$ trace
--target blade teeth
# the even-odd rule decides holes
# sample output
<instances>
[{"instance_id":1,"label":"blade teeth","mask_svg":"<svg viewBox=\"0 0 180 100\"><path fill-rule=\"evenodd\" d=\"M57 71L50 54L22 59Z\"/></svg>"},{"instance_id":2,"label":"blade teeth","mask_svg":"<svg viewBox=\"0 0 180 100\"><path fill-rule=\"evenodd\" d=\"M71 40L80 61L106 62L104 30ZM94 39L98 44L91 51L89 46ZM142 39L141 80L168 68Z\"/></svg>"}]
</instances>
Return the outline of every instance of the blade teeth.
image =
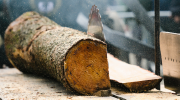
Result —
<instances>
[{"instance_id":1,"label":"blade teeth","mask_svg":"<svg viewBox=\"0 0 180 100\"><path fill-rule=\"evenodd\" d=\"M89 19L90 19L94 11L96 11L97 6L93 5L91 9L91 11L89 15Z\"/></svg>"},{"instance_id":2,"label":"blade teeth","mask_svg":"<svg viewBox=\"0 0 180 100\"><path fill-rule=\"evenodd\" d=\"M103 25L101 21L101 16L99 12L99 8L98 10L97 6L93 5L90 12L89 16L89 20L87 34L95 37L101 39L103 41L105 41L103 31ZM98 32L92 30L95 30L89 27L94 26L98 27L99 31L98 29ZM100 37L94 36L96 34L97 36L97 34L101 36L102 36L102 38Z\"/></svg>"},{"instance_id":3,"label":"blade teeth","mask_svg":"<svg viewBox=\"0 0 180 100\"><path fill-rule=\"evenodd\" d=\"M91 9L91 11L89 15L89 19L91 19L92 14L95 13L96 13L99 19L101 20L101 15L99 14L99 10L96 5L93 5Z\"/></svg>"},{"instance_id":4,"label":"blade teeth","mask_svg":"<svg viewBox=\"0 0 180 100\"><path fill-rule=\"evenodd\" d=\"M93 5L91 9L92 12L97 10L97 6Z\"/></svg>"}]
</instances>

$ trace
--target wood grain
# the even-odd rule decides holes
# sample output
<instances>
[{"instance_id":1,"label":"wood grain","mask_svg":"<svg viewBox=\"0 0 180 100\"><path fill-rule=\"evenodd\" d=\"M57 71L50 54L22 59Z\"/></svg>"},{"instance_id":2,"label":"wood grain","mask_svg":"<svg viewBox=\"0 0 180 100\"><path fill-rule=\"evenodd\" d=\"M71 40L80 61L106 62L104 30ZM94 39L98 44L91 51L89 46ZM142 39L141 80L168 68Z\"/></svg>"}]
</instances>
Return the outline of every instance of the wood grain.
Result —
<instances>
[{"instance_id":1,"label":"wood grain","mask_svg":"<svg viewBox=\"0 0 180 100\"><path fill-rule=\"evenodd\" d=\"M147 70L140 68L139 66L131 65L121 61L114 57L110 54L108 54L109 69L110 79L111 80L115 82L117 82L121 88L123 88L127 89L132 92L140 92L149 90L156 87L157 83L158 85L162 79L160 76L158 76L151 72Z\"/></svg>"}]
</instances>

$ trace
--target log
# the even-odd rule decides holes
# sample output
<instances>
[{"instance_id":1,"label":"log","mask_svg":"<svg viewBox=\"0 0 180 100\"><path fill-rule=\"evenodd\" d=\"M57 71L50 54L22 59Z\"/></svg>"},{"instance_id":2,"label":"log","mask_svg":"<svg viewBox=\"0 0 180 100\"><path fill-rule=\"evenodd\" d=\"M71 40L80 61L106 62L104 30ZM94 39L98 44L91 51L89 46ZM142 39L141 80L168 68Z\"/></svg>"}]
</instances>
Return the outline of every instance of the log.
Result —
<instances>
[{"instance_id":1,"label":"log","mask_svg":"<svg viewBox=\"0 0 180 100\"><path fill-rule=\"evenodd\" d=\"M131 65L121 61L118 59L114 57L110 54L108 54L107 57L108 57L109 67L109 72L110 78L112 85L112 86L120 88L122 90L133 92L142 92L147 91L154 88L161 82L162 78L147 70L140 68L139 66Z\"/></svg>"},{"instance_id":2,"label":"log","mask_svg":"<svg viewBox=\"0 0 180 100\"><path fill-rule=\"evenodd\" d=\"M26 12L10 24L6 30L5 35L5 46L6 54L9 60L13 66L17 68L24 73L31 73L47 77L51 77L62 83L67 89L81 94L88 95L96 95L105 96L111 94L110 89L110 83L108 67L107 56L107 45L102 41L93 37L86 35L83 32L69 28L60 26L51 20L35 12Z\"/></svg>"}]
</instances>

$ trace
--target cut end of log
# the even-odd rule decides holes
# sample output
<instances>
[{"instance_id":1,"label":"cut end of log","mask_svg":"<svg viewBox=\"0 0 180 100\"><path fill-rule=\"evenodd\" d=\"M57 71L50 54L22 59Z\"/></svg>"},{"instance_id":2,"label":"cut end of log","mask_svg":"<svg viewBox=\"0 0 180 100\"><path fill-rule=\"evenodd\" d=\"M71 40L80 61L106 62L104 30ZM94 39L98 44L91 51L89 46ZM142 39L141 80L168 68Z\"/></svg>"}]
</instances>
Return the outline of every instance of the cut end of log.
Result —
<instances>
[{"instance_id":1,"label":"cut end of log","mask_svg":"<svg viewBox=\"0 0 180 100\"><path fill-rule=\"evenodd\" d=\"M96 94L102 95L104 94L105 96L109 94L110 85L109 76L108 64L107 60L107 56L106 45L95 41L89 40L82 40L74 46L69 51L66 56L65 63L64 61L65 66L64 67L65 71L65 76L70 86L75 90L83 94L90 95L98 95ZM106 92L101 92L104 91Z\"/></svg>"}]
</instances>

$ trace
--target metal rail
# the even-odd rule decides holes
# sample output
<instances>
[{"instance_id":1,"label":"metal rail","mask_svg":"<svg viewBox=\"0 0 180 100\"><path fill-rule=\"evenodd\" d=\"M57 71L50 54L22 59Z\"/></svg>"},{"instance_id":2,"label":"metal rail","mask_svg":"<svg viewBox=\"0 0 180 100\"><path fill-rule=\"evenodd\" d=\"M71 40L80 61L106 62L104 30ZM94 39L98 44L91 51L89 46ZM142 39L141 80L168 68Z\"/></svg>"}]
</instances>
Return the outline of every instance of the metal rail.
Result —
<instances>
[{"instance_id":1,"label":"metal rail","mask_svg":"<svg viewBox=\"0 0 180 100\"><path fill-rule=\"evenodd\" d=\"M141 41L131 38L125 36L124 34L117 31L115 31L111 29L104 25L103 29L104 31L105 36L107 44L114 46L122 50L133 53L149 60L154 62L155 58L154 60L154 47L150 45L143 43Z\"/></svg>"},{"instance_id":2,"label":"metal rail","mask_svg":"<svg viewBox=\"0 0 180 100\"><path fill-rule=\"evenodd\" d=\"M132 12L118 12L119 19L120 18L135 18L135 14ZM160 11L160 16L163 17L167 17L171 16L171 12L169 11ZM147 12L147 15L151 17L154 17L155 16L155 12L154 11L151 11Z\"/></svg>"},{"instance_id":3,"label":"metal rail","mask_svg":"<svg viewBox=\"0 0 180 100\"><path fill-rule=\"evenodd\" d=\"M154 0L155 6L155 35L154 33L155 39L155 73L156 75L160 75L160 60L161 62L160 54L160 47L159 40L160 28L159 23L160 25L160 20L159 15L160 17L159 11L160 7L159 9L159 0ZM160 83L156 88L160 90Z\"/></svg>"}]
</instances>

